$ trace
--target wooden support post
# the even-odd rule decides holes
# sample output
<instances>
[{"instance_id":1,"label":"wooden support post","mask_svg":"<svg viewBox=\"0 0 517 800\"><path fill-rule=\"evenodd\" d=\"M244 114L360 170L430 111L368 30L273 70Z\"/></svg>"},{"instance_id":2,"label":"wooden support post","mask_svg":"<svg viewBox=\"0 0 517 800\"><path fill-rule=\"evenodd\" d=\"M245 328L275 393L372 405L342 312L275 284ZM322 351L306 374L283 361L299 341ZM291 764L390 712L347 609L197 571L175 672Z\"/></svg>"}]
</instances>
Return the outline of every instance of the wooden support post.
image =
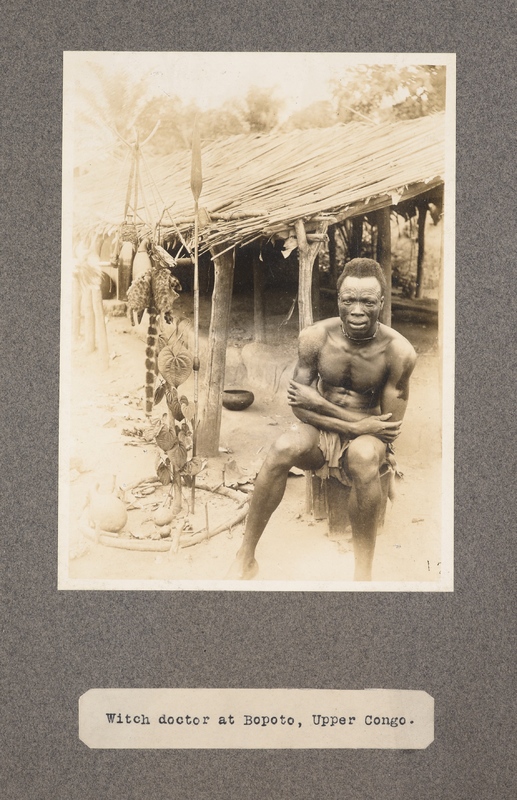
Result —
<instances>
[{"instance_id":1,"label":"wooden support post","mask_svg":"<svg viewBox=\"0 0 517 800\"><path fill-rule=\"evenodd\" d=\"M295 227L298 245L299 271L298 305L299 313L299 327L300 331L313 323L312 310L312 263L310 257L310 247L307 241L304 222L301 219L296 221Z\"/></svg>"},{"instance_id":2,"label":"wooden support post","mask_svg":"<svg viewBox=\"0 0 517 800\"><path fill-rule=\"evenodd\" d=\"M337 259L336 236L336 226L334 225L329 228L329 240L328 244L329 258L329 282L331 288L335 288L337 281Z\"/></svg>"},{"instance_id":3,"label":"wooden support post","mask_svg":"<svg viewBox=\"0 0 517 800\"><path fill-rule=\"evenodd\" d=\"M351 221L351 232L349 250L350 248L350 259L356 258L361 256L363 228L363 217L354 217Z\"/></svg>"},{"instance_id":4,"label":"wooden support post","mask_svg":"<svg viewBox=\"0 0 517 800\"><path fill-rule=\"evenodd\" d=\"M418 214L418 243L417 264L416 287L416 298L421 298L423 295L424 273L425 241L425 227L428 208L427 202L417 204Z\"/></svg>"},{"instance_id":5,"label":"wooden support post","mask_svg":"<svg viewBox=\"0 0 517 800\"><path fill-rule=\"evenodd\" d=\"M205 375L204 402L198 436L197 453L206 456L214 456L218 454L226 360L226 352L229 328L234 272L235 254L234 250L218 255L215 247L212 251L215 264L215 274L208 344L207 362Z\"/></svg>"},{"instance_id":6,"label":"wooden support post","mask_svg":"<svg viewBox=\"0 0 517 800\"><path fill-rule=\"evenodd\" d=\"M438 311L438 341L440 354L443 354L444 339L444 329L443 325L444 315L444 304L445 300L444 296L445 284L445 276L444 272L445 268L444 259L444 242L445 218L443 215L439 223L441 229L440 252L439 290ZM443 386L443 355L442 356L442 368L440 371L440 394Z\"/></svg>"},{"instance_id":7,"label":"wooden support post","mask_svg":"<svg viewBox=\"0 0 517 800\"><path fill-rule=\"evenodd\" d=\"M259 257L260 251L255 249L253 251L253 279L254 301L254 342L265 343L266 339L265 310L265 267L263 262L261 262Z\"/></svg>"},{"instance_id":8,"label":"wooden support post","mask_svg":"<svg viewBox=\"0 0 517 800\"><path fill-rule=\"evenodd\" d=\"M391 256L391 238L390 215L390 206L380 209L377 213L377 227L378 231L377 250L377 259L383 271L386 282L386 291L384 301L384 306L380 317L380 321L385 324L391 326L391 287L392 279Z\"/></svg>"},{"instance_id":9,"label":"wooden support post","mask_svg":"<svg viewBox=\"0 0 517 800\"><path fill-rule=\"evenodd\" d=\"M312 284L311 288L312 294L312 307L313 319L316 321L320 319L320 283L319 260L318 256L316 256L314 262L312 272Z\"/></svg>"},{"instance_id":10,"label":"wooden support post","mask_svg":"<svg viewBox=\"0 0 517 800\"><path fill-rule=\"evenodd\" d=\"M299 219L295 222L295 227L298 244L299 272L298 306L299 310L299 331L313 323L312 300L313 268L322 242L318 240L312 244L308 243L303 220ZM308 514L312 506L313 497L312 493L311 471L305 471L306 483L306 511ZM317 232L326 233L328 226L328 222L319 222ZM319 289L319 275L318 277L318 291Z\"/></svg>"},{"instance_id":11,"label":"wooden support post","mask_svg":"<svg viewBox=\"0 0 517 800\"><path fill-rule=\"evenodd\" d=\"M304 223L302 219L298 219L295 224L295 228L298 245L299 273L298 305L299 313L299 327L300 331L313 323L312 298L312 292L313 270L315 260L321 246L321 241L317 240L311 244L308 243ZM325 234L328 226L328 222L319 222L317 232Z\"/></svg>"}]
</instances>

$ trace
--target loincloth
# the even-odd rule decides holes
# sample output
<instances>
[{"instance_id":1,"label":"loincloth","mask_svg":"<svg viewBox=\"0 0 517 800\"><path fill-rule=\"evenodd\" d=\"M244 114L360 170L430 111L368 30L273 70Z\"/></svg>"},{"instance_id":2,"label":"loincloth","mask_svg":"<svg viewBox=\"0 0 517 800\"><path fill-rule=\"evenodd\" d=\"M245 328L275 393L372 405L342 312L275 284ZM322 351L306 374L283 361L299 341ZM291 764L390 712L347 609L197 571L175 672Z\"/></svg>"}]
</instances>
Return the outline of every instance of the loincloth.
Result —
<instances>
[{"instance_id":1,"label":"loincloth","mask_svg":"<svg viewBox=\"0 0 517 800\"><path fill-rule=\"evenodd\" d=\"M313 470L313 474L322 479L333 477L340 481L344 486L352 487L352 481L345 468L345 455L351 440L341 436L337 433L320 430L318 445L325 459L325 464L317 470ZM386 446L385 459L379 469L379 477L389 474L393 476L402 477L395 460L393 447L389 442Z\"/></svg>"}]
</instances>

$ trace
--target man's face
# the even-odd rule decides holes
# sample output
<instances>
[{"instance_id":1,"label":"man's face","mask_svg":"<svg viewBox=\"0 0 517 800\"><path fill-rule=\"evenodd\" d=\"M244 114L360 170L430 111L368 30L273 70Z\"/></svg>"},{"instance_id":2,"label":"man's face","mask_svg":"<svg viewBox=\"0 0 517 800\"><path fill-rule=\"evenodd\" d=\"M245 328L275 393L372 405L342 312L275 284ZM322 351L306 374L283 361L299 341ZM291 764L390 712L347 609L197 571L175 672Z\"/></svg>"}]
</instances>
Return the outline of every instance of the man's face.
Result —
<instances>
[{"instance_id":1,"label":"man's face","mask_svg":"<svg viewBox=\"0 0 517 800\"><path fill-rule=\"evenodd\" d=\"M359 339L371 337L376 332L376 324L385 300L381 294L381 287L378 280L374 277L357 278L349 276L345 278L338 292L338 310L345 332L353 338Z\"/></svg>"}]
</instances>

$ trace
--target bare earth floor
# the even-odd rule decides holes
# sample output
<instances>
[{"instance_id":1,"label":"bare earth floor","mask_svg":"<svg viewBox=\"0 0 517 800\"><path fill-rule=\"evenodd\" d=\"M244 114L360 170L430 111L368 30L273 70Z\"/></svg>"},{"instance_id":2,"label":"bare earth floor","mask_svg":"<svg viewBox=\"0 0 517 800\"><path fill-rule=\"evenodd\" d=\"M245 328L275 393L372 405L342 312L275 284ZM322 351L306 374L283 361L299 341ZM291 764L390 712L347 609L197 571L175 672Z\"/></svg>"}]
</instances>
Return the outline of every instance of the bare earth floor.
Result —
<instances>
[{"instance_id":1,"label":"bare earth floor","mask_svg":"<svg viewBox=\"0 0 517 800\"><path fill-rule=\"evenodd\" d=\"M60 531L61 560L64 554L69 579L113 581L126 580L223 580L242 539L243 524L175 554L164 552L138 552L112 548L86 540L79 531L79 520L90 485L102 475L114 474L119 485L129 484L154 473L154 447L122 435L122 430L144 423L143 394L145 340L141 329L131 328L126 318L108 318L109 349L112 356L108 371L99 371L96 353L87 356L79 345L73 350L71 382L70 465L62 464L62 491L70 490L69 529ZM412 383L409 407L395 453L405 478L397 483L396 501L388 506L385 525L377 540L373 576L376 581L418 582L438 581L441 567L441 491L440 380L435 328L401 320L397 326L416 346L419 356ZM353 555L348 537L328 538L326 521L316 521L305 513L305 477L291 476L285 496L258 545L259 581L353 581ZM200 480L217 484L227 461L234 460L243 472L256 473L272 441L294 421L282 387L275 393L271 386L250 386L256 395L252 407L242 412L223 411L220 445L229 451L209 460ZM203 528L207 507L212 528L221 518L233 515L232 500L220 502L211 494L198 489L193 529ZM127 529L144 528L145 513L129 512ZM164 491L141 499L150 509ZM192 399L192 378L180 390ZM249 327L243 314L240 332ZM156 415L166 410L164 405L155 410ZM186 504L190 490L184 490ZM290 345L288 356L295 353Z\"/></svg>"}]
</instances>

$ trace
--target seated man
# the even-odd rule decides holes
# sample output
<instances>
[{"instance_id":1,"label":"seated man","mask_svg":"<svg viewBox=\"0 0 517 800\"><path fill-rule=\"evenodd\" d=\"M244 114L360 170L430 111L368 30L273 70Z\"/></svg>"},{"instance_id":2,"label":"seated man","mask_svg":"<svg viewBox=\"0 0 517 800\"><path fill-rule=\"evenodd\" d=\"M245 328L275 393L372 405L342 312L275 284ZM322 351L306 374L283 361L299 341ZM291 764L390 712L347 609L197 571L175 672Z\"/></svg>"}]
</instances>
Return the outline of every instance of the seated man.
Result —
<instances>
[{"instance_id":1,"label":"seated man","mask_svg":"<svg viewBox=\"0 0 517 800\"><path fill-rule=\"evenodd\" d=\"M408 399L409 381L417 358L413 347L400 333L378 321L384 303L385 279L379 264L372 259L358 258L347 263L337 282L338 316L320 321L302 331L299 338L299 358L288 392L288 401L298 421L272 445L256 481L242 544L228 578L252 579L259 570L254 551L269 519L283 497L289 469L293 466L306 470L319 470L327 465L330 472L337 468L350 487L349 515L352 528L355 560L354 580L370 581L381 500L380 472L389 458L390 445L399 434Z\"/></svg>"}]
</instances>

